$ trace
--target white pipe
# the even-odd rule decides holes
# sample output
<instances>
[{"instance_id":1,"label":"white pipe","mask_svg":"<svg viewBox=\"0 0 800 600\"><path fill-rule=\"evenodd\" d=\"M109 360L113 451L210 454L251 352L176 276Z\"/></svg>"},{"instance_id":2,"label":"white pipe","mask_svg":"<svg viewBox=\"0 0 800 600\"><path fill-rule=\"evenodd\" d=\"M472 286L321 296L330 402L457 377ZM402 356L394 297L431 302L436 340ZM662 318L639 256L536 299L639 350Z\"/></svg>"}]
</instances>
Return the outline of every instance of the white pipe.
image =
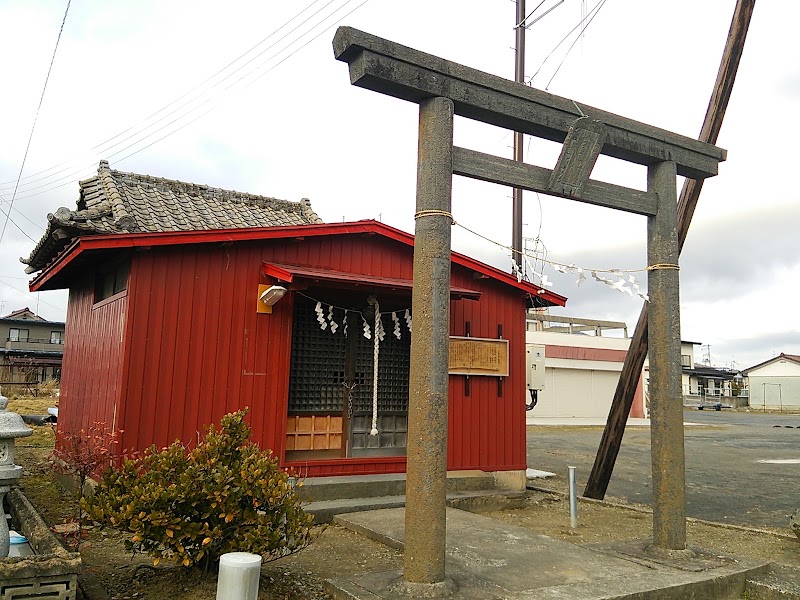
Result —
<instances>
[{"instance_id":1,"label":"white pipe","mask_svg":"<svg viewBox=\"0 0 800 600\"><path fill-rule=\"evenodd\" d=\"M572 466L568 466L569 486L569 498L570 520L570 528L574 529L578 527L577 507L576 484L576 467Z\"/></svg>"},{"instance_id":2,"label":"white pipe","mask_svg":"<svg viewBox=\"0 0 800 600\"><path fill-rule=\"evenodd\" d=\"M259 579L262 559L259 555L243 552L232 552L222 555L220 562L216 600L257 600L259 588Z\"/></svg>"}]
</instances>

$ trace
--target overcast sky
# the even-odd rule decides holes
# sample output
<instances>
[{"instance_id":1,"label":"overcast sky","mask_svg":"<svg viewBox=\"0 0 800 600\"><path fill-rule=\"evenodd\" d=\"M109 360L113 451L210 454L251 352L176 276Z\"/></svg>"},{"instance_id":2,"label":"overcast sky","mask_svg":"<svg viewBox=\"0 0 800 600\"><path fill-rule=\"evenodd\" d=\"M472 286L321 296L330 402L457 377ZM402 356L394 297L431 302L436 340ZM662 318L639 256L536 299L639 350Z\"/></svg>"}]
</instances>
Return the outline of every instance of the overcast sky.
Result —
<instances>
[{"instance_id":1,"label":"overcast sky","mask_svg":"<svg viewBox=\"0 0 800 600\"><path fill-rule=\"evenodd\" d=\"M413 233L417 124L417 106L350 86L346 65L334 60L330 42L338 22L501 76L513 78L515 2L508 0L417 1L339 0L118 1L72 0L16 195L15 189L67 1L5 0L0 4L0 78L0 208L11 215L0 249L0 314L26 306L55 321L65 318L66 293L29 294L20 256L27 256L44 231L46 215L61 206L75 208L79 179L91 177L104 157L113 168L293 200L307 197L325 222L374 218ZM706 181L681 260L681 338L709 345L714 364L746 368L782 352L800 354L800 322L795 295L800 287L800 194L791 179L797 170L796 119L800 87L800 40L795 32L800 3L762 1L757 5L734 92L718 143L730 152L717 177ZM573 34L556 47L599 0L566 0L527 31L526 72L535 87L695 138L699 133L729 26L735 0L673 0L669 2L605 0L579 40ZM565 200L525 193L524 235L551 260L594 269L645 267L646 218ZM453 248L505 269L510 264L511 202L508 188L455 178L452 211L457 222L498 243L493 244L454 226ZM590 279L578 287L574 276L560 275L545 265L544 273L570 302L556 314L626 321L632 331L642 301ZM458 118L455 144L511 158L511 133ZM646 169L601 157L592 177L643 189ZM526 161L552 168L559 146L526 139ZM558 2L546 0L537 15ZM636 273L640 285L646 287L645 273ZM527 0L529 11L540 2Z\"/></svg>"}]
</instances>

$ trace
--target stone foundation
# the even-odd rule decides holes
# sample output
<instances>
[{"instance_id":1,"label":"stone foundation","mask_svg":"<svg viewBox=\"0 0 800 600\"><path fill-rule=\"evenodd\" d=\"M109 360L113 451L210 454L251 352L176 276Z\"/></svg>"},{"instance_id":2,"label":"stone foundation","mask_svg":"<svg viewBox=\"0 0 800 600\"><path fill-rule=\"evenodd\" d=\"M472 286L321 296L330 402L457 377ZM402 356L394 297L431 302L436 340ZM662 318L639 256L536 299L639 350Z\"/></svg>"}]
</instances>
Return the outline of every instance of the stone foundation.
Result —
<instances>
[{"instance_id":1,"label":"stone foundation","mask_svg":"<svg viewBox=\"0 0 800 600\"><path fill-rule=\"evenodd\" d=\"M15 525L18 531L27 537L31 546L36 554L31 556L4 558L0 559L0 600L10 600L14 598L43 598L55 600L75 600L77 593L77 577L81 564L80 554L66 550L20 490L15 487L6 496Z\"/></svg>"},{"instance_id":2,"label":"stone foundation","mask_svg":"<svg viewBox=\"0 0 800 600\"><path fill-rule=\"evenodd\" d=\"M525 470L517 470L513 471L498 471L492 472L495 482L496 489L516 491L524 491L526 488L527 479Z\"/></svg>"}]
</instances>

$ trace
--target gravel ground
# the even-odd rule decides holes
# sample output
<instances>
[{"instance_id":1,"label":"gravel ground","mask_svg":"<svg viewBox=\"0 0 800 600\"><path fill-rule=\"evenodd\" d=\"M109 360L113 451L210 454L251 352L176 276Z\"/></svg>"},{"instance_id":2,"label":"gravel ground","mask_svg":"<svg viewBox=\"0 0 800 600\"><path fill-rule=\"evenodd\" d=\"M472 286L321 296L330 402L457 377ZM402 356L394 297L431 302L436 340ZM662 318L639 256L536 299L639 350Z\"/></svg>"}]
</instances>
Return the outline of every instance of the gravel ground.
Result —
<instances>
[{"instance_id":1,"label":"gravel ground","mask_svg":"<svg viewBox=\"0 0 800 600\"><path fill-rule=\"evenodd\" d=\"M315 542L301 553L263 565L259 599L316 600L328 598L323 589L324 580L331 577L402 568L402 553L335 525L317 528ZM111 530L91 529L82 551L89 582L97 582L90 599L214 600L216 593L215 577L163 563L154 569L146 557L130 557L124 553L121 535ZM585 544L646 538L651 536L652 518L646 507L582 501L579 505L579 526L575 531L569 528L568 499L561 493L529 490L524 508L484 512L486 516L509 522L570 543ZM688 526L688 544L723 552L800 566L800 542L787 530L758 531L739 527L689 521ZM56 484L43 461L47 448L20 448L19 460L27 469L24 490L52 526L71 518L71 497Z\"/></svg>"},{"instance_id":2,"label":"gravel ground","mask_svg":"<svg viewBox=\"0 0 800 600\"><path fill-rule=\"evenodd\" d=\"M312 545L300 553L266 564L262 569L259 600L317 600L328 598L323 589L324 580L331 577L402 568L402 553L337 526L316 528L317 537ZM147 557L130 557L124 553L121 535L111 530L90 529L82 549L90 600L122 599L185 600L213 600L216 595L216 582L213 576L162 563L154 568ZM569 528L568 500L564 494L565 478L545 482L555 491L529 490L524 508L485 512L486 516L515 524L570 543L586 544L647 538L651 536L652 516L646 506L624 503L603 503L582 500L579 505L579 526L575 531ZM800 542L787 528L759 530L690 520L687 526L688 544L725 553L800 566ZM46 426L37 428L33 436L19 440L16 461L25 468L22 489L52 527L68 522L75 516L75 499L57 484L47 461L53 442L52 429Z\"/></svg>"}]
</instances>

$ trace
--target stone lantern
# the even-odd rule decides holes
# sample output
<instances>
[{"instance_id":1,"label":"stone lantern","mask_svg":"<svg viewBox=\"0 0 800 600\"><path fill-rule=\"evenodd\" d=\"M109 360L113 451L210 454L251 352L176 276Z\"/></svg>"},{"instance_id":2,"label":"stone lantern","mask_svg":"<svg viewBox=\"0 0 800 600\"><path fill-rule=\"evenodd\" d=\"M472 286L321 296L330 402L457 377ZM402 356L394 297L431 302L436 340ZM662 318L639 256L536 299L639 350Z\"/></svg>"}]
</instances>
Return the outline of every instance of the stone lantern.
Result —
<instances>
[{"instance_id":1,"label":"stone lantern","mask_svg":"<svg viewBox=\"0 0 800 600\"><path fill-rule=\"evenodd\" d=\"M22 467L14 465L14 438L30 436L34 431L25 426L21 417L17 414L6 410L8 399L0 393L0 508L2 508L5 494L10 491L11 486L16 484L22 474ZM9 538L9 531L4 508L0 520L0 557L8 556L10 543Z\"/></svg>"}]
</instances>

